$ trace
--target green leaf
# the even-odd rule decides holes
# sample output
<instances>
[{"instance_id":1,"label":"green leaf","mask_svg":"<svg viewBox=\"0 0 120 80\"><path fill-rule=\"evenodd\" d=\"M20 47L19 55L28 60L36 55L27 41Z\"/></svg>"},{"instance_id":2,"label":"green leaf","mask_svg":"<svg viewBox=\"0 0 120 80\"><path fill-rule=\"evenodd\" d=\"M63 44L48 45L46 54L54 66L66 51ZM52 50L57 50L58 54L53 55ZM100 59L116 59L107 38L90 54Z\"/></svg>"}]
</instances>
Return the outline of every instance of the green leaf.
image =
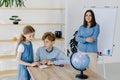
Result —
<instances>
[{"instance_id":1,"label":"green leaf","mask_svg":"<svg viewBox=\"0 0 120 80\"><path fill-rule=\"evenodd\" d=\"M0 0L0 7L4 6L7 7L11 7L15 4L16 7L25 7L24 2L24 0Z\"/></svg>"},{"instance_id":2,"label":"green leaf","mask_svg":"<svg viewBox=\"0 0 120 80\"><path fill-rule=\"evenodd\" d=\"M9 6L12 7L13 5L12 0L9 0Z\"/></svg>"},{"instance_id":3,"label":"green leaf","mask_svg":"<svg viewBox=\"0 0 120 80\"><path fill-rule=\"evenodd\" d=\"M18 0L15 0L15 1L17 8L19 4L18 5Z\"/></svg>"},{"instance_id":4,"label":"green leaf","mask_svg":"<svg viewBox=\"0 0 120 80\"><path fill-rule=\"evenodd\" d=\"M13 17L12 15L12 19L14 16L14 18L18 18L18 16L14 15Z\"/></svg>"},{"instance_id":5,"label":"green leaf","mask_svg":"<svg viewBox=\"0 0 120 80\"><path fill-rule=\"evenodd\" d=\"M13 18L9 18L9 20L16 20Z\"/></svg>"},{"instance_id":6,"label":"green leaf","mask_svg":"<svg viewBox=\"0 0 120 80\"><path fill-rule=\"evenodd\" d=\"M15 0L11 0L11 3L13 7L14 1Z\"/></svg>"},{"instance_id":7,"label":"green leaf","mask_svg":"<svg viewBox=\"0 0 120 80\"><path fill-rule=\"evenodd\" d=\"M1 0L0 3L0 7L2 7L4 5L5 1L6 0Z\"/></svg>"},{"instance_id":8,"label":"green leaf","mask_svg":"<svg viewBox=\"0 0 120 80\"><path fill-rule=\"evenodd\" d=\"M21 19L17 19L14 21L21 21Z\"/></svg>"}]
</instances>

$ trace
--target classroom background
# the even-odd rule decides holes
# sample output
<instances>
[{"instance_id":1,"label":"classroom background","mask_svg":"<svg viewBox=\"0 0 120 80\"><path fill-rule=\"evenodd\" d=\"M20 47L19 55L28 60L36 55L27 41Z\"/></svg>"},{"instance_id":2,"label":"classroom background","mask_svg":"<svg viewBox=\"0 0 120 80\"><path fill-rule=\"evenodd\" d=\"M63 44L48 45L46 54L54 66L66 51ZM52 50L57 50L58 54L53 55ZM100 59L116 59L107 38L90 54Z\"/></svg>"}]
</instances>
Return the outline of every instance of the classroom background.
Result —
<instances>
[{"instance_id":1,"label":"classroom background","mask_svg":"<svg viewBox=\"0 0 120 80\"><path fill-rule=\"evenodd\" d=\"M120 18L120 10L119 6L120 2L119 0L74 0L26 0L25 3L25 7L19 9L15 7L9 8L0 7L0 37L0 77L1 75L0 80L6 80L6 79L16 80L16 76L17 74L16 72L17 68L17 64L14 54L15 56L16 40L17 39L18 39L20 34L22 33L22 30L25 25L32 25L35 29L36 31L35 36L35 40L33 40L34 54L36 51L36 50L38 47L43 45L41 38L44 33L50 31L54 33L56 32L54 31L61 31L62 33L62 38L57 38L55 46L57 46L59 48L67 55L67 54L66 50L69 49L70 51L69 43L70 41L73 37L73 35L75 32L83 22L83 16L85 9L85 7L99 7L116 8L115 17L114 36L112 37L113 39L113 43L111 56L105 55L107 56L100 56L98 59L98 73L102 76L106 78L106 80L116 80L120 79L119 77L120 71L119 66L120 68L120 53L119 55L120 49L120 35L119 37L120 31L120 26L119 28L120 22L119 24ZM13 21L9 20L10 17L16 15L21 19L21 20L18 25L13 25ZM110 24L109 21L108 24ZM110 14L112 13L107 13ZM9 74L9 78L8 76Z\"/></svg>"}]
</instances>

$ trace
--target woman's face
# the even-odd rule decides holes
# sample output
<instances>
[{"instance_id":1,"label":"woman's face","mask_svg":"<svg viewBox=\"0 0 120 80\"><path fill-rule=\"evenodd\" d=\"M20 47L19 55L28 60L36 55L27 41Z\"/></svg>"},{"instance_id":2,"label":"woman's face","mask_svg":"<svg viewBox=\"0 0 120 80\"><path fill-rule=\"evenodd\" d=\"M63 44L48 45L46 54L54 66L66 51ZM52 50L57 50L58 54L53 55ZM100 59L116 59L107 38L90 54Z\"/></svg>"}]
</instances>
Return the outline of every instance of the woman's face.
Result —
<instances>
[{"instance_id":1,"label":"woman's face","mask_svg":"<svg viewBox=\"0 0 120 80\"><path fill-rule=\"evenodd\" d=\"M32 40L34 37L34 32L32 33L24 34L24 38L25 37L27 41L32 41Z\"/></svg>"},{"instance_id":2,"label":"woman's face","mask_svg":"<svg viewBox=\"0 0 120 80\"><path fill-rule=\"evenodd\" d=\"M88 23L92 21L92 16L91 12L87 12L85 16L85 19Z\"/></svg>"}]
</instances>

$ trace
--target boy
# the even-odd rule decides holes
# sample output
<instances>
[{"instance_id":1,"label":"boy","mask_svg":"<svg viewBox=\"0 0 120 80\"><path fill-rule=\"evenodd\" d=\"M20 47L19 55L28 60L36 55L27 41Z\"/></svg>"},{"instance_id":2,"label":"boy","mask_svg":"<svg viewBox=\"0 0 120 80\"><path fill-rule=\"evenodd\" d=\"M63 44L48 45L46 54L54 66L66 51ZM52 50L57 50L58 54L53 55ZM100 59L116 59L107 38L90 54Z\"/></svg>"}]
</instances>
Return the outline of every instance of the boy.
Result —
<instances>
[{"instance_id":1,"label":"boy","mask_svg":"<svg viewBox=\"0 0 120 80\"><path fill-rule=\"evenodd\" d=\"M38 62L40 62L40 64L47 65L54 65L69 64L70 63L69 58L68 60L67 56L65 56L62 52L62 51L57 48L53 46L55 42L55 35L51 32L48 32L44 33L44 35L42 37L43 42L44 40L44 46L38 48L37 52L36 53L35 61Z\"/></svg>"}]
</instances>

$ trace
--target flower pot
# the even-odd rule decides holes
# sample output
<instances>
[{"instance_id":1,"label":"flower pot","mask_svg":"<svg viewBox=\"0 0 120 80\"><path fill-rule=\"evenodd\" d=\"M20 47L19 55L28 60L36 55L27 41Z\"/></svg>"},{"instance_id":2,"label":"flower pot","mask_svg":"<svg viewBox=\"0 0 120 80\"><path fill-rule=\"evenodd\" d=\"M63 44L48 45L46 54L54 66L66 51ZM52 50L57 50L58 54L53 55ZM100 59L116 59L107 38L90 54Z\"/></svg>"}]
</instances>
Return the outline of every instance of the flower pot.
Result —
<instances>
[{"instance_id":1,"label":"flower pot","mask_svg":"<svg viewBox=\"0 0 120 80\"><path fill-rule=\"evenodd\" d=\"M13 24L18 24L18 22L13 22Z\"/></svg>"}]
</instances>

